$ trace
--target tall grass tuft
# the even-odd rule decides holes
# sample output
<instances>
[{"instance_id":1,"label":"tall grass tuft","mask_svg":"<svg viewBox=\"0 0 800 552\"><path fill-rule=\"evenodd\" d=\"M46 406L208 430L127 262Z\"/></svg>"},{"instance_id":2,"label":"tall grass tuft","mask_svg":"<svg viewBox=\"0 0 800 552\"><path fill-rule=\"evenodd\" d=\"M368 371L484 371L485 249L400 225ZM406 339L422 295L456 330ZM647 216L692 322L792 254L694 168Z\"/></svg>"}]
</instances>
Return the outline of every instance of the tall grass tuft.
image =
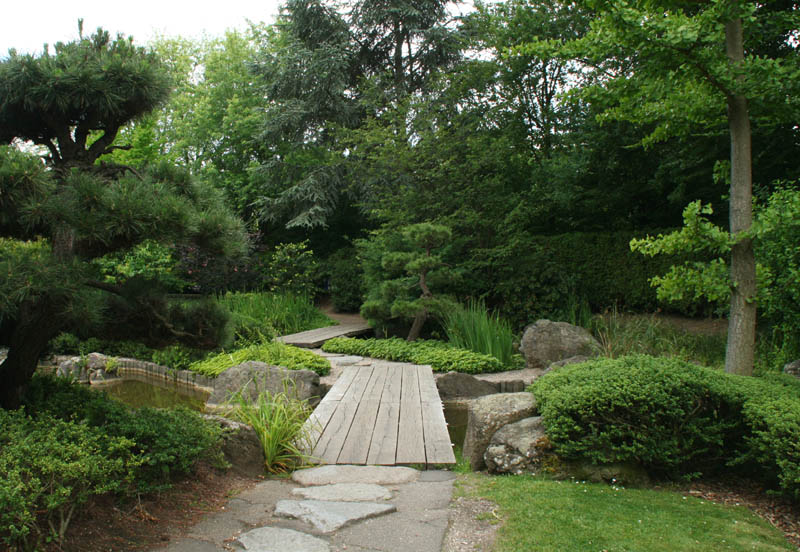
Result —
<instances>
[{"instance_id":1,"label":"tall grass tuft","mask_svg":"<svg viewBox=\"0 0 800 552\"><path fill-rule=\"evenodd\" d=\"M726 335L704 335L690 333L674 327L667 322L657 319L654 315L646 316L623 316L615 311L610 314L593 318L589 328L601 344L603 355L612 358L636 354L644 354L655 356L675 357L687 361L698 362L706 366L720 368L724 366Z\"/></svg>"},{"instance_id":2,"label":"tall grass tuft","mask_svg":"<svg viewBox=\"0 0 800 552\"><path fill-rule=\"evenodd\" d=\"M443 315L442 320L449 342L456 347L493 356L506 366L510 366L517 362L514 347L514 336L510 324L495 314L489 313L483 301L475 300L470 300L466 306L459 305L449 310Z\"/></svg>"},{"instance_id":3,"label":"tall grass tuft","mask_svg":"<svg viewBox=\"0 0 800 552\"><path fill-rule=\"evenodd\" d=\"M260 440L265 460L265 468L269 473L278 474L286 473L312 464L310 453L312 447L310 429L306 422L312 410L307 402L292 397L288 384L284 384L284 391L279 393L261 392L254 402L250 402L241 391L232 397L229 404L233 407L232 416L237 420L253 427Z\"/></svg>"},{"instance_id":4,"label":"tall grass tuft","mask_svg":"<svg viewBox=\"0 0 800 552\"><path fill-rule=\"evenodd\" d=\"M310 298L306 296L283 293L254 292L250 293L229 292L217 297L217 301L232 313L237 341L256 342L261 338L270 339L277 335L287 335L307 330L333 325L333 321L315 308Z\"/></svg>"}]
</instances>

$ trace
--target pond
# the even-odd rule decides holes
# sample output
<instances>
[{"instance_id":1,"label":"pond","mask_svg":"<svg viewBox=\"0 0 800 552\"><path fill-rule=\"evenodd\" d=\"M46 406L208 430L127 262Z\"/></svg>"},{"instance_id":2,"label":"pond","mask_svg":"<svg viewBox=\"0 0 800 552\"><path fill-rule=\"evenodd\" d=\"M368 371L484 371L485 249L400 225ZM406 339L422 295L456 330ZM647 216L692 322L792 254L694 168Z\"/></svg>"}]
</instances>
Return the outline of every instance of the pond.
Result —
<instances>
[{"instance_id":1,"label":"pond","mask_svg":"<svg viewBox=\"0 0 800 552\"><path fill-rule=\"evenodd\" d=\"M180 406L201 412L205 411L205 403L208 393L182 385L178 385L167 382L144 378L135 378L129 379L124 379L92 386L92 389L106 393L111 397L135 408L146 406L158 408L172 408Z\"/></svg>"},{"instance_id":2,"label":"pond","mask_svg":"<svg viewBox=\"0 0 800 552\"><path fill-rule=\"evenodd\" d=\"M468 411L467 403L463 401L444 401L443 404L444 415L448 425L448 430L451 443L459 449L463 448L464 441L466 436Z\"/></svg>"}]
</instances>

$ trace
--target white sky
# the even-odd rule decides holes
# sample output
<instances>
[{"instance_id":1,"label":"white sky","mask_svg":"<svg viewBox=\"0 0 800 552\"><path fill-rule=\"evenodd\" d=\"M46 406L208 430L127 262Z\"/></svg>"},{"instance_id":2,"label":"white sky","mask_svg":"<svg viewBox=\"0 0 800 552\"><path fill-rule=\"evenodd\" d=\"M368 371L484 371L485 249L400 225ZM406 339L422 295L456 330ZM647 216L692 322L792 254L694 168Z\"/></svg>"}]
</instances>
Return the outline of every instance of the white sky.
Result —
<instances>
[{"instance_id":1,"label":"white sky","mask_svg":"<svg viewBox=\"0 0 800 552\"><path fill-rule=\"evenodd\" d=\"M18 52L41 53L44 42L52 45L59 41L66 42L78 37L77 20L84 18L84 35L91 34L99 25L115 36L120 32L128 36L133 36L136 44L143 45L157 35L193 37L222 35L226 29L246 29L248 21L273 23L281 0L126 0L28 0L28 2L3 2L3 12L0 18L0 57L6 57L9 48L16 48Z\"/></svg>"}]
</instances>

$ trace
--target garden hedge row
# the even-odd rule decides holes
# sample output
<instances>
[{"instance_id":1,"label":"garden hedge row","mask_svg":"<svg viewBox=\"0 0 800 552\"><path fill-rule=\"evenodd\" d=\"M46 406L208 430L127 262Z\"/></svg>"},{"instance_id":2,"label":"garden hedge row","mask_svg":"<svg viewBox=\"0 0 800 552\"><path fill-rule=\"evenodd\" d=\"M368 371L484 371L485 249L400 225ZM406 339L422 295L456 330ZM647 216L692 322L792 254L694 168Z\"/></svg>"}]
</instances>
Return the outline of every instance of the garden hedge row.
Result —
<instances>
[{"instance_id":1,"label":"garden hedge row","mask_svg":"<svg viewBox=\"0 0 800 552\"><path fill-rule=\"evenodd\" d=\"M531 389L537 400L547 433L556 453L567 459L589 459L596 463L635 462L657 476L686 477L737 470L752 476L754 472L792 498L800 498L800 384L789 376L773 375L761 378L737 376L673 359L638 355L612 359L601 359L561 368L534 382Z\"/></svg>"},{"instance_id":2,"label":"garden hedge row","mask_svg":"<svg viewBox=\"0 0 800 552\"><path fill-rule=\"evenodd\" d=\"M408 342L399 338L376 339L334 338L326 341L322 348L326 352L365 356L400 362L406 362L423 365L430 365L434 371L441 372L453 371L471 373L499 372L509 368L504 367L496 357L453 347L443 342L428 340L420 340Z\"/></svg>"}]
</instances>

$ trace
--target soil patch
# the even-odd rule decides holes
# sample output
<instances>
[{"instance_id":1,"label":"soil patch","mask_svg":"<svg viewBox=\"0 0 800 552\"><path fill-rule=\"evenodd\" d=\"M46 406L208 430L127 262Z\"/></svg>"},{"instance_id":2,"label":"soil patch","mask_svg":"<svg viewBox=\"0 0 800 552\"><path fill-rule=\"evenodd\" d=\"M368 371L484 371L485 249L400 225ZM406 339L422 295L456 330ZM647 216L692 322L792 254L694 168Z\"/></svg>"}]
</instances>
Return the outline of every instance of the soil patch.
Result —
<instances>
[{"instance_id":1,"label":"soil patch","mask_svg":"<svg viewBox=\"0 0 800 552\"><path fill-rule=\"evenodd\" d=\"M205 514L221 509L230 498L255 485L260 479L249 479L234 474L231 470L223 471L201 464L192 476L175 484L172 488L165 491L120 504L111 497L101 497L85 507L80 517L70 524L63 548L53 545L47 548L47 552L125 552L149 550L167 544L172 537L183 533Z\"/></svg>"}]
</instances>

